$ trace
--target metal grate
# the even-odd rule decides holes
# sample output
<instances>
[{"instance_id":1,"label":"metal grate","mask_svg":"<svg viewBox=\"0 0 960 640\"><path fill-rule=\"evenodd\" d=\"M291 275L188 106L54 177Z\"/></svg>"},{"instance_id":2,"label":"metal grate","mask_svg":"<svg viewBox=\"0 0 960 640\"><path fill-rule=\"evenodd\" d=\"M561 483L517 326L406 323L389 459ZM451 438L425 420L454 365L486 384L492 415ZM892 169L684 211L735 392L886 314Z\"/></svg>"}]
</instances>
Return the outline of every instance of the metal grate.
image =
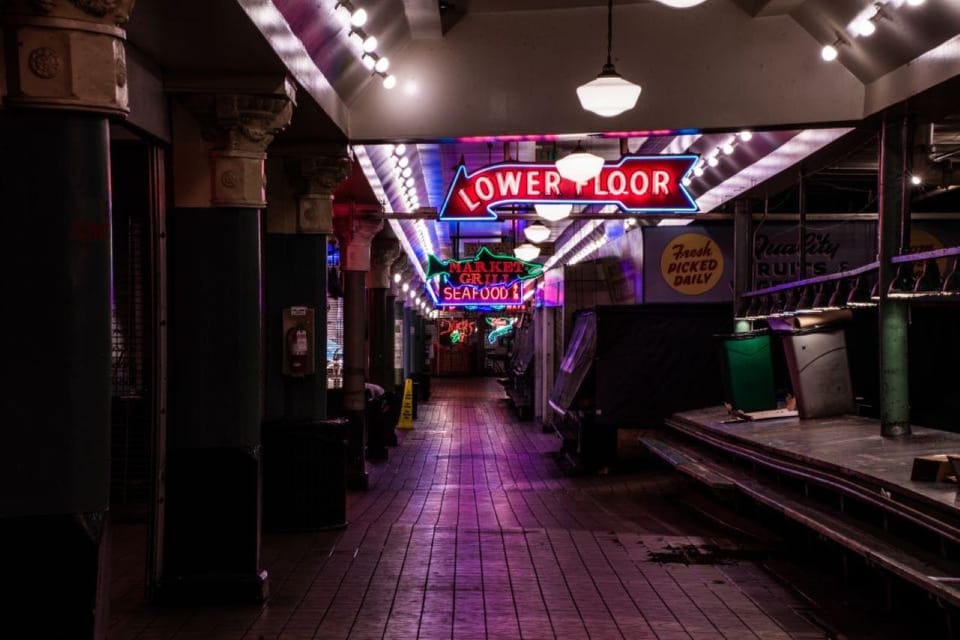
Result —
<instances>
[{"instance_id":1,"label":"metal grate","mask_svg":"<svg viewBox=\"0 0 960 640\"><path fill-rule=\"evenodd\" d=\"M327 307L326 321L327 325L327 388L341 388L343 384L342 374L343 358L343 309L342 284L340 280L340 254L336 244L332 243L328 248L327 266L328 270Z\"/></svg>"},{"instance_id":2,"label":"metal grate","mask_svg":"<svg viewBox=\"0 0 960 640\"><path fill-rule=\"evenodd\" d=\"M122 232L126 241L123 245L115 248L112 317L112 397L138 399L144 395L144 320L143 233L142 225L136 220L119 221L127 228Z\"/></svg>"}]
</instances>

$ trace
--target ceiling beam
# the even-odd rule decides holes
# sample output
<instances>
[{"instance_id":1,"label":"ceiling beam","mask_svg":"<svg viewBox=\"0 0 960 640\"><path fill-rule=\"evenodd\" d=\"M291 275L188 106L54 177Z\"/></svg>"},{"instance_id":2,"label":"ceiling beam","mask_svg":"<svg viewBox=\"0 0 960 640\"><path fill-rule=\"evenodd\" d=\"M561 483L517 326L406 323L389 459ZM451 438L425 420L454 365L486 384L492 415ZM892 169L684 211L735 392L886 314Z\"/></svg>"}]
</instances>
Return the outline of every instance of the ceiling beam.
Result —
<instances>
[{"instance_id":1,"label":"ceiling beam","mask_svg":"<svg viewBox=\"0 0 960 640\"><path fill-rule=\"evenodd\" d=\"M412 38L417 39L434 39L443 37L441 18L437 0L403 0L404 10Z\"/></svg>"},{"instance_id":2,"label":"ceiling beam","mask_svg":"<svg viewBox=\"0 0 960 640\"><path fill-rule=\"evenodd\" d=\"M737 5L750 16L755 17L765 17L783 15L789 14L793 11L801 6L806 0L733 0Z\"/></svg>"}]
</instances>

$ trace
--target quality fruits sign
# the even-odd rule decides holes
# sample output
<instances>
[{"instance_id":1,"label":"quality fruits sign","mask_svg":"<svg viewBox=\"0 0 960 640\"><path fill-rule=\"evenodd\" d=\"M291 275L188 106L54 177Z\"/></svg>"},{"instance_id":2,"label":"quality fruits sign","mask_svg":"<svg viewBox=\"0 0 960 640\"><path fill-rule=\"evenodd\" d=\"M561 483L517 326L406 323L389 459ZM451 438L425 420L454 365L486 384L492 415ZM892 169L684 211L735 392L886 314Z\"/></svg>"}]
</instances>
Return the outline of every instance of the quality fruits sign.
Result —
<instances>
[{"instance_id":1,"label":"quality fruits sign","mask_svg":"<svg viewBox=\"0 0 960 640\"><path fill-rule=\"evenodd\" d=\"M445 306L502 305L518 305L523 303L523 281L542 274L542 265L524 261L508 256L494 254L486 247L482 247L473 258L461 260L442 260L433 255L429 255L426 275L428 279L438 278L438 305Z\"/></svg>"},{"instance_id":2,"label":"quality fruits sign","mask_svg":"<svg viewBox=\"0 0 960 640\"><path fill-rule=\"evenodd\" d=\"M561 177L554 164L518 163L493 164L469 174L463 164L459 166L439 213L439 220L453 221L472 220L497 220L497 209L508 205L533 204L616 205L623 213L655 213L660 214L697 213L698 207L682 182L698 160L696 155L657 155L652 156L624 156L619 161L606 164L595 178L579 183Z\"/></svg>"}]
</instances>

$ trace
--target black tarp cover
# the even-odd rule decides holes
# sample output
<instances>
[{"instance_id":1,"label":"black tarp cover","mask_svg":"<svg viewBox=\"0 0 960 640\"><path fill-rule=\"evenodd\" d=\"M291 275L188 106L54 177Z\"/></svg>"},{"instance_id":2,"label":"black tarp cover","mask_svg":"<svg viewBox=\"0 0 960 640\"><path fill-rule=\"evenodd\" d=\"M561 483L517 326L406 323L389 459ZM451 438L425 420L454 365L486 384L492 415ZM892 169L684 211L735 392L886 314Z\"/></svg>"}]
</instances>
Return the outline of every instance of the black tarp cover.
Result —
<instances>
[{"instance_id":1,"label":"black tarp cover","mask_svg":"<svg viewBox=\"0 0 960 640\"><path fill-rule=\"evenodd\" d=\"M556 376L549 404L553 409L563 414L569 409L593 363L597 345L597 320L593 311L581 311L576 314L570 341Z\"/></svg>"},{"instance_id":2,"label":"black tarp cover","mask_svg":"<svg viewBox=\"0 0 960 640\"><path fill-rule=\"evenodd\" d=\"M597 348L595 368L595 403L598 411L597 423L621 426L659 426L666 417L676 412L722 404L723 390L717 335L732 331L731 308L726 304L648 304L642 306L598 307Z\"/></svg>"}]
</instances>

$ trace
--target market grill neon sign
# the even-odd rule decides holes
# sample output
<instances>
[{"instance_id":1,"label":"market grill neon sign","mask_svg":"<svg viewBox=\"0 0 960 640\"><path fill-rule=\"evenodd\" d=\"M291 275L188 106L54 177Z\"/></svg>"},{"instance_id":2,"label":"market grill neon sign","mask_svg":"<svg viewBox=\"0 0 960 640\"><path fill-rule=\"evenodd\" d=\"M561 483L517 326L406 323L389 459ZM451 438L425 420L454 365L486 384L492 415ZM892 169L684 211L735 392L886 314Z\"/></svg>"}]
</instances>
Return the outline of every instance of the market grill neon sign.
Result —
<instances>
[{"instance_id":1,"label":"market grill neon sign","mask_svg":"<svg viewBox=\"0 0 960 640\"><path fill-rule=\"evenodd\" d=\"M428 279L438 278L437 303L442 306L508 305L523 305L523 281L539 276L542 272L542 265L520 260L514 257L494 254L486 247L482 247L473 258L461 260L443 260L429 254L426 275Z\"/></svg>"},{"instance_id":2,"label":"market grill neon sign","mask_svg":"<svg viewBox=\"0 0 960 640\"><path fill-rule=\"evenodd\" d=\"M615 205L624 213L695 213L699 210L693 198L683 185L683 180L692 170L699 158L694 155L656 155L652 156L624 156L618 162L605 164L597 177L579 184L561 177L554 164L518 163L493 164L469 174L463 164L459 166L439 213L439 220L497 220L497 208L510 205L531 204Z\"/></svg>"}]
</instances>

